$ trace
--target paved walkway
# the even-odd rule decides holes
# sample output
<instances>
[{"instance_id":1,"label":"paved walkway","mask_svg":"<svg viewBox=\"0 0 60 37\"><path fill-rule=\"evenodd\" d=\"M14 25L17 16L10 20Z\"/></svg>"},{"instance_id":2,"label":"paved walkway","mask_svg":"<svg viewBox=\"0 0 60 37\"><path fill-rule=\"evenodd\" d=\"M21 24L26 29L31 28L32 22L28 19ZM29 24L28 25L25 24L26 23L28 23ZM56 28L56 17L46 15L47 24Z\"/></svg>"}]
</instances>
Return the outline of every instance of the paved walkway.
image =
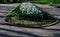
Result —
<instances>
[{"instance_id":1,"label":"paved walkway","mask_svg":"<svg viewBox=\"0 0 60 37\"><path fill-rule=\"evenodd\" d=\"M28 28L20 27L12 26L5 24L7 25L0 25L0 37L60 37L60 23L57 24L53 26L41 28ZM57 11L57 12L54 13L53 14L57 13L58 16L59 13L59 9L58 11L57 10L54 9L56 9L58 8L53 9L55 8L53 7L47 6L46 7L42 5L37 5L37 6L41 7L40 6L46 10L48 10L49 8L54 10L54 11ZM46 8L48 7L48 9ZM52 13L52 11L51 12ZM50 13L50 12L49 12L49 13Z\"/></svg>"}]
</instances>

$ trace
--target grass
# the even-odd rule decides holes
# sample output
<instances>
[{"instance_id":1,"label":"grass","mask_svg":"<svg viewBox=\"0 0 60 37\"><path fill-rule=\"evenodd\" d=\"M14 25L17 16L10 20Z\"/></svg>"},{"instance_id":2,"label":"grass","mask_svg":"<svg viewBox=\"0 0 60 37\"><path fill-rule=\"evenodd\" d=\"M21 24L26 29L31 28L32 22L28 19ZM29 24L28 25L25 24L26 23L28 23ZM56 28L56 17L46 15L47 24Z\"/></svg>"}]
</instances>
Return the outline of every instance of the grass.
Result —
<instances>
[{"instance_id":1,"label":"grass","mask_svg":"<svg viewBox=\"0 0 60 37\"><path fill-rule=\"evenodd\" d=\"M48 4L50 2L46 1L32 1L31 3L43 4Z\"/></svg>"},{"instance_id":2,"label":"grass","mask_svg":"<svg viewBox=\"0 0 60 37\"><path fill-rule=\"evenodd\" d=\"M10 14L10 15L7 16L5 20L6 22L9 22L14 24L23 24L27 26L37 26L37 25L45 25L46 24L52 23L52 22L56 21L53 16L53 17L49 14L47 12L45 12L45 15L44 18L45 20L41 20L39 19L37 22L36 19L34 21L30 20L29 18L25 19L26 17L23 18L24 18L19 20L19 19L17 19L18 17L15 14L19 10L20 5L15 8ZM22 18L21 16L20 18ZM13 20L12 18L14 18ZM16 20L18 20L16 21ZM28 20L27 19L28 19ZM40 20L40 21L39 20Z\"/></svg>"},{"instance_id":3,"label":"grass","mask_svg":"<svg viewBox=\"0 0 60 37\"><path fill-rule=\"evenodd\" d=\"M51 2L54 4L60 4L60 0L31 0L32 3L36 3L43 4L49 4ZM7 0L6 4L7 3L16 3L27 2L29 0L17 0L11 1ZM4 3L3 0L1 0L0 3Z\"/></svg>"}]
</instances>

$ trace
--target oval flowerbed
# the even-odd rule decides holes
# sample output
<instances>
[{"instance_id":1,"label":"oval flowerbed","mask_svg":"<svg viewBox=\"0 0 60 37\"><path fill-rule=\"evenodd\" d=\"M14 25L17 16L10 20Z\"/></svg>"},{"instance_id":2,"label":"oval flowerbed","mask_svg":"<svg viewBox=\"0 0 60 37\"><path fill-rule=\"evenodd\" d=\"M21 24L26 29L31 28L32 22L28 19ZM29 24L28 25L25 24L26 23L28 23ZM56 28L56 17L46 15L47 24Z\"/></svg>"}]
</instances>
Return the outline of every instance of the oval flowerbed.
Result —
<instances>
[{"instance_id":1,"label":"oval flowerbed","mask_svg":"<svg viewBox=\"0 0 60 37\"><path fill-rule=\"evenodd\" d=\"M35 6L34 5L34 4L26 2L23 3L14 9L10 14L10 15L7 16L5 20L5 21L10 23L13 24L17 24L18 26L18 24L26 26L40 26L52 23L56 21L56 19L46 12L44 12L40 10Z\"/></svg>"}]
</instances>

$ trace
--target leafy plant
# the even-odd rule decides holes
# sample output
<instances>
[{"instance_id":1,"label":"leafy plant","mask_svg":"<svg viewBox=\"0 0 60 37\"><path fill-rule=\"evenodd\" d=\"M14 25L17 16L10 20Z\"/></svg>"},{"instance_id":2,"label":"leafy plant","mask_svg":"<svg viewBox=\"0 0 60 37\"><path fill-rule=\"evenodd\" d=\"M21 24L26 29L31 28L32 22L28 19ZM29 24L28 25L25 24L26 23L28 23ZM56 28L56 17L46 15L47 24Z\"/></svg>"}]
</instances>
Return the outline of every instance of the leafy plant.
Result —
<instances>
[{"instance_id":1,"label":"leafy plant","mask_svg":"<svg viewBox=\"0 0 60 37\"><path fill-rule=\"evenodd\" d=\"M12 18L7 16L5 20L7 22L9 22L11 19Z\"/></svg>"}]
</instances>

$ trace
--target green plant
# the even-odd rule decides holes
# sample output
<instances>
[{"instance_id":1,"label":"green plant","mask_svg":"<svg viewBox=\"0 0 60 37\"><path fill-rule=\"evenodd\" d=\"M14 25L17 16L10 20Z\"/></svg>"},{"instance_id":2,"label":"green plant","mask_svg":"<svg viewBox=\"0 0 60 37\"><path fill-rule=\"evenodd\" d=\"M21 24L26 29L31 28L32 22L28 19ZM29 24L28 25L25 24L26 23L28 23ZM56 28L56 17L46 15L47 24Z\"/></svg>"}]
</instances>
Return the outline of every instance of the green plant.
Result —
<instances>
[{"instance_id":1,"label":"green plant","mask_svg":"<svg viewBox=\"0 0 60 37\"><path fill-rule=\"evenodd\" d=\"M24 26L36 26L39 25L39 26L43 24L44 25L44 24L48 24L56 21L54 17L52 17L51 15L46 12L44 12L42 11L42 13L41 13L40 12L38 13L35 11L35 12L33 11L34 13L33 14L29 14L29 12L23 10L23 13L22 10L20 10L20 5L18 6L10 13L11 14L6 17L5 21L10 22L10 23L14 23L14 24L24 24ZM40 14L45 14L41 16ZM14 19L11 19L12 16ZM31 24L33 22L33 24ZM33 12L31 11L31 12ZM32 9L31 9L32 10ZM43 19L42 19L43 18ZM18 20L18 21L17 21ZM17 22L17 23L16 23Z\"/></svg>"},{"instance_id":2,"label":"green plant","mask_svg":"<svg viewBox=\"0 0 60 37\"><path fill-rule=\"evenodd\" d=\"M17 11L19 7L18 5L12 12L11 10L11 12L5 19L6 23L7 22L11 21L11 17L14 17L16 12L17 12Z\"/></svg>"},{"instance_id":3,"label":"green plant","mask_svg":"<svg viewBox=\"0 0 60 37\"><path fill-rule=\"evenodd\" d=\"M11 17L6 17L5 21L8 22L10 21Z\"/></svg>"}]
</instances>

